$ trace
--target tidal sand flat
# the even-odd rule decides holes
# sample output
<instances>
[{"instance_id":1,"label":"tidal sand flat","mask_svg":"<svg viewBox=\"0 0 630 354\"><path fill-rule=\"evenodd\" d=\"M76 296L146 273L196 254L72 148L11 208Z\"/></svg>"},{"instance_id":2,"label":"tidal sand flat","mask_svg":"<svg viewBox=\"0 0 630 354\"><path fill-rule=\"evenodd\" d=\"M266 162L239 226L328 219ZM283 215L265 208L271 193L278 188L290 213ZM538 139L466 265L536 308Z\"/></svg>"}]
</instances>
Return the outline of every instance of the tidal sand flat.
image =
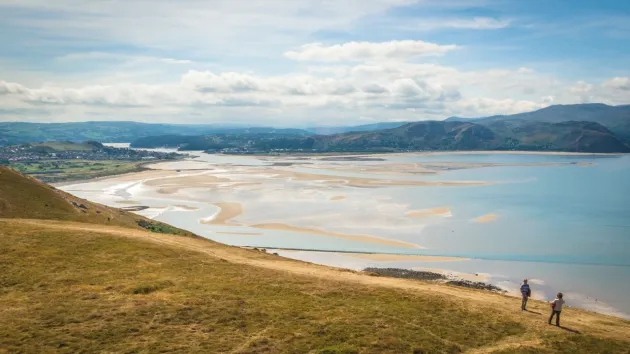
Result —
<instances>
[{"instance_id":1,"label":"tidal sand flat","mask_svg":"<svg viewBox=\"0 0 630 354\"><path fill-rule=\"evenodd\" d=\"M437 207L433 208L420 210L413 210L406 213L406 216L412 218L421 218L432 215L443 216L450 216L452 215L451 210L449 207Z\"/></svg>"},{"instance_id":2,"label":"tidal sand flat","mask_svg":"<svg viewBox=\"0 0 630 354\"><path fill-rule=\"evenodd\" d=\"M217 225L237 225L239 224L230 220L234 219L243 213L243 209L241 204L236 202L221 202L212 204L220 208L220 211L215 215L207 219L200 220L203 224Z\"/></svg>"},{"instance_id":3,"label":"tidal sand flat","mask_svg":"<svg viewBox=\"0 0 630 354\"><path fill-rule=\"evenodd\" d=\"M298 227L286 224L278 223L268 223L266 224L258 224L250 225L250 227L260 229L284 231L299 233L303 233L322 236L331 237L348 240L357 241L374 244L400 247L421 249L421 246L411 243L390 239L375 237L377 236L368 235L346 234L335 232L326 231L318 229L302 227Z\"/></svg>"},{"instance_id":4,"label":"tidal sand flat","mask_svg":"<svg viewBox=\"0 0 630 354\"><path fill-rule=\"evenodd\" d=\"M369 260L374 261L386 262L399 261L412 261L435 262L444 262L461 261L465 261L469 259L456 257L432 256L412 255L390 254L383 254L349 253L341 253L347 256L356 258Z\"/></svg>"},{"instance_id":5,"label":"tidal sand flat","mask_svg":"<svg viewBox=\"0 0 630 354\"><path fill-rule=\"evenodd\" d=\"M480 223L484 223L496 221L498 217L498 215L494 214L486 214L484 215L474 219L475 222Z\"/></svg>"}]
</instances>

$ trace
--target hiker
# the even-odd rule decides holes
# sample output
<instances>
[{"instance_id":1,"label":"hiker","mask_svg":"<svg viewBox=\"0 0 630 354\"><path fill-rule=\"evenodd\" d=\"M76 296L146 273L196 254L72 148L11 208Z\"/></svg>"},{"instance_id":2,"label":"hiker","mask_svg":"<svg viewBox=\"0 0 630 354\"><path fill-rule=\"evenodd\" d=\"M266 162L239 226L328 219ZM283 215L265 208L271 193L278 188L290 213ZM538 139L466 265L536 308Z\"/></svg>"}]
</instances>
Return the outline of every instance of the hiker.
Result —
<instances>
[{"instance_id":1,"label":"hiker","mask_svg":"<svg viewBox=\"0 0 630 354\"><path fill-rule=\"evenodd\" d=\"M560 326L560 317L562 309L563 306L565 302L563 299L563 295L562 293L558 293L556 298L551 302L552 312L548 322L550 325L553 318L555 314L556 317L556 326Z\"/></svg>"},{"instance_id":2,"label":"hiker","mask_svg":"<svg viewBox=\"0 0 630 354\"><path fill-rule=\"evenodd\" d=\"M527 279L524 279L520 289L522 296L522 311L528 310L526 308L526 307L528 300L528 299L531 295L531 290Z\"/></svg>"}]
</instances>

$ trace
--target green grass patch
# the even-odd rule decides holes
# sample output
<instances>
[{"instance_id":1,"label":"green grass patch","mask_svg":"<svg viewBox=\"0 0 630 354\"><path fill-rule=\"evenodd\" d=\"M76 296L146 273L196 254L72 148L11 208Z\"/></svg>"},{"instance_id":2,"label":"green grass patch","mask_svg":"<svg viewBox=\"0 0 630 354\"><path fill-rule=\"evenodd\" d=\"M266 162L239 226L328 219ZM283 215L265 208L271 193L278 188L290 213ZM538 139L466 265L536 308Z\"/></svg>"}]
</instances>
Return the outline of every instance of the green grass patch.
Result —
<instances>
[{"instance_id":1,"label":"green grass patch","mask_svg":"<svg viewBox=\"0 0 630 354\"><path fill-rule=\"evenodd\" d=\"M170 281L166 280L167 281L161 281L148 284L144 284L133 287L129 292L136 295L141 294L149 294L174 285L174 283Z\"/></svg>"},{"instance_id":2,"label":"green grass patch","mask_svg":"<svg viewBox=\"0 0 630 354\"><path fill-rule=\"evenodd\" d=\"M11 163L7 165L23 173L31 175L41 180L49 183L76 180L81 180L141 171L145 169L141 166L146 162L136 161L112 160L99 161L77 160L43 160L45 161Z\"/></svg>"}]
</instances>

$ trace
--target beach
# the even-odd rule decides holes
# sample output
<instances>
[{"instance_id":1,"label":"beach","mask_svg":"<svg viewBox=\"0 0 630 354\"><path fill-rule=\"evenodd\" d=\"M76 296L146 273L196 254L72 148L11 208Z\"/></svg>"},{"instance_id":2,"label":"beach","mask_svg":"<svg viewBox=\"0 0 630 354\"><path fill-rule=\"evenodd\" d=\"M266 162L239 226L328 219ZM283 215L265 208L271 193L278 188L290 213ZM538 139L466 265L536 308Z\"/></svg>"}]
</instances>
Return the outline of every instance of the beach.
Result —
<instances>
[{"instance_id":1,"label":"beach","mask_svg":"<svg viewBox=\"0 0 630 354\"><path fill-rule=\"evenodd\" d=\"M623 178L604 173L608 167L625 166L625 158L607 156L564 154L494 154L483 152L480 156L473 153L433 154L395 154L338 158L331 156L226 156L195 153L194 159L148 165L154 170L61 186L64 190L90 200L113 206L148 207L137 212L217 241L237 246L275 249L280 255L316 263L358 270L371 266L429 270L459 279L492 283L513 294L523 277L535 276L543 282L537 295L543 299L553 294L558 285L567 290L576 306L617 314L630 313L630 306L620 294L630 290L617 278L630 274L624 265L623 236L619 229L606 229L610 238L605 249L591 235L586 220L601 226L588 205L609 205L617 212L607 214L607 224L624 224L623 200L616 199L622 194L584 188L574 176L582 174L593 180L599 178L617 178L601 185L615 185ZM549 254L546 239L559 234L574 237L564 254ZM610 198L608 202L585 204L574 201L573 187L585 198ZM609 280L596 277L597 267L615 267ZM564 265L571 264L587 267L588 280ZM551 189L557 197L539 201L531 198L548 194ZM566 189L568 194L558 197L557 193ZM551 269L552 280L543 269ZM587 253L595 248L599 253Z\"/></svg>"}]
</instances>

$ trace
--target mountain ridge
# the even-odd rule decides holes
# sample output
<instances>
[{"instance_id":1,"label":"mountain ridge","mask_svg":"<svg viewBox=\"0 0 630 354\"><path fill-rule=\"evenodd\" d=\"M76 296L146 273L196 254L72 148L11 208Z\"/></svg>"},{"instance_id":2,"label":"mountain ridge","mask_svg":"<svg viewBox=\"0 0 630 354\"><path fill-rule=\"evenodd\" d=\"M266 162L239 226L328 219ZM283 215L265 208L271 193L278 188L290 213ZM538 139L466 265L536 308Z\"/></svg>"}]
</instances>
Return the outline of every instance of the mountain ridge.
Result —
<instances>
[{"instance_id":1,"label":"mountain ridge","mask_svg":"<svg viewBox=\"0 0 630 354\"><path fill-rule=\"evenodd\" d=\"M516 120L524 122L532 121L536 121L552 123L558 123L566 121L592 121L603 125L622 138L626 141L630 143L630 105L623 105L613 106L600 103L592 103L588 104L553 105L533 111L520 113L509 115L496 115L492 116L471 118L453 117L449 117L444 121L470 121L482 124L488 124L499 121L508 120Z\"/></svg>"},{"instance_id":2,"label":"mountain ridge","mask_svg":"<svg viewBox=\"0 0 630 354\"><path fill-rule=\"evenodd\" d=\"M630 145L599 123L570 121L558 123L535 122L523 122L519 120L497 120L483 124L472 121L423 121L410 123L394 128L363 132L352 132L330 135L299 136L239 135L179 136L173 135L144 138L133 141L132 146L142 148L177 147L181 150L207 150L234 153L263 153L277 151L342 152L363 152L438 151L479 150L559 151L564 152L613 153L630 153Z\"/></svg>"}]
</instances>

